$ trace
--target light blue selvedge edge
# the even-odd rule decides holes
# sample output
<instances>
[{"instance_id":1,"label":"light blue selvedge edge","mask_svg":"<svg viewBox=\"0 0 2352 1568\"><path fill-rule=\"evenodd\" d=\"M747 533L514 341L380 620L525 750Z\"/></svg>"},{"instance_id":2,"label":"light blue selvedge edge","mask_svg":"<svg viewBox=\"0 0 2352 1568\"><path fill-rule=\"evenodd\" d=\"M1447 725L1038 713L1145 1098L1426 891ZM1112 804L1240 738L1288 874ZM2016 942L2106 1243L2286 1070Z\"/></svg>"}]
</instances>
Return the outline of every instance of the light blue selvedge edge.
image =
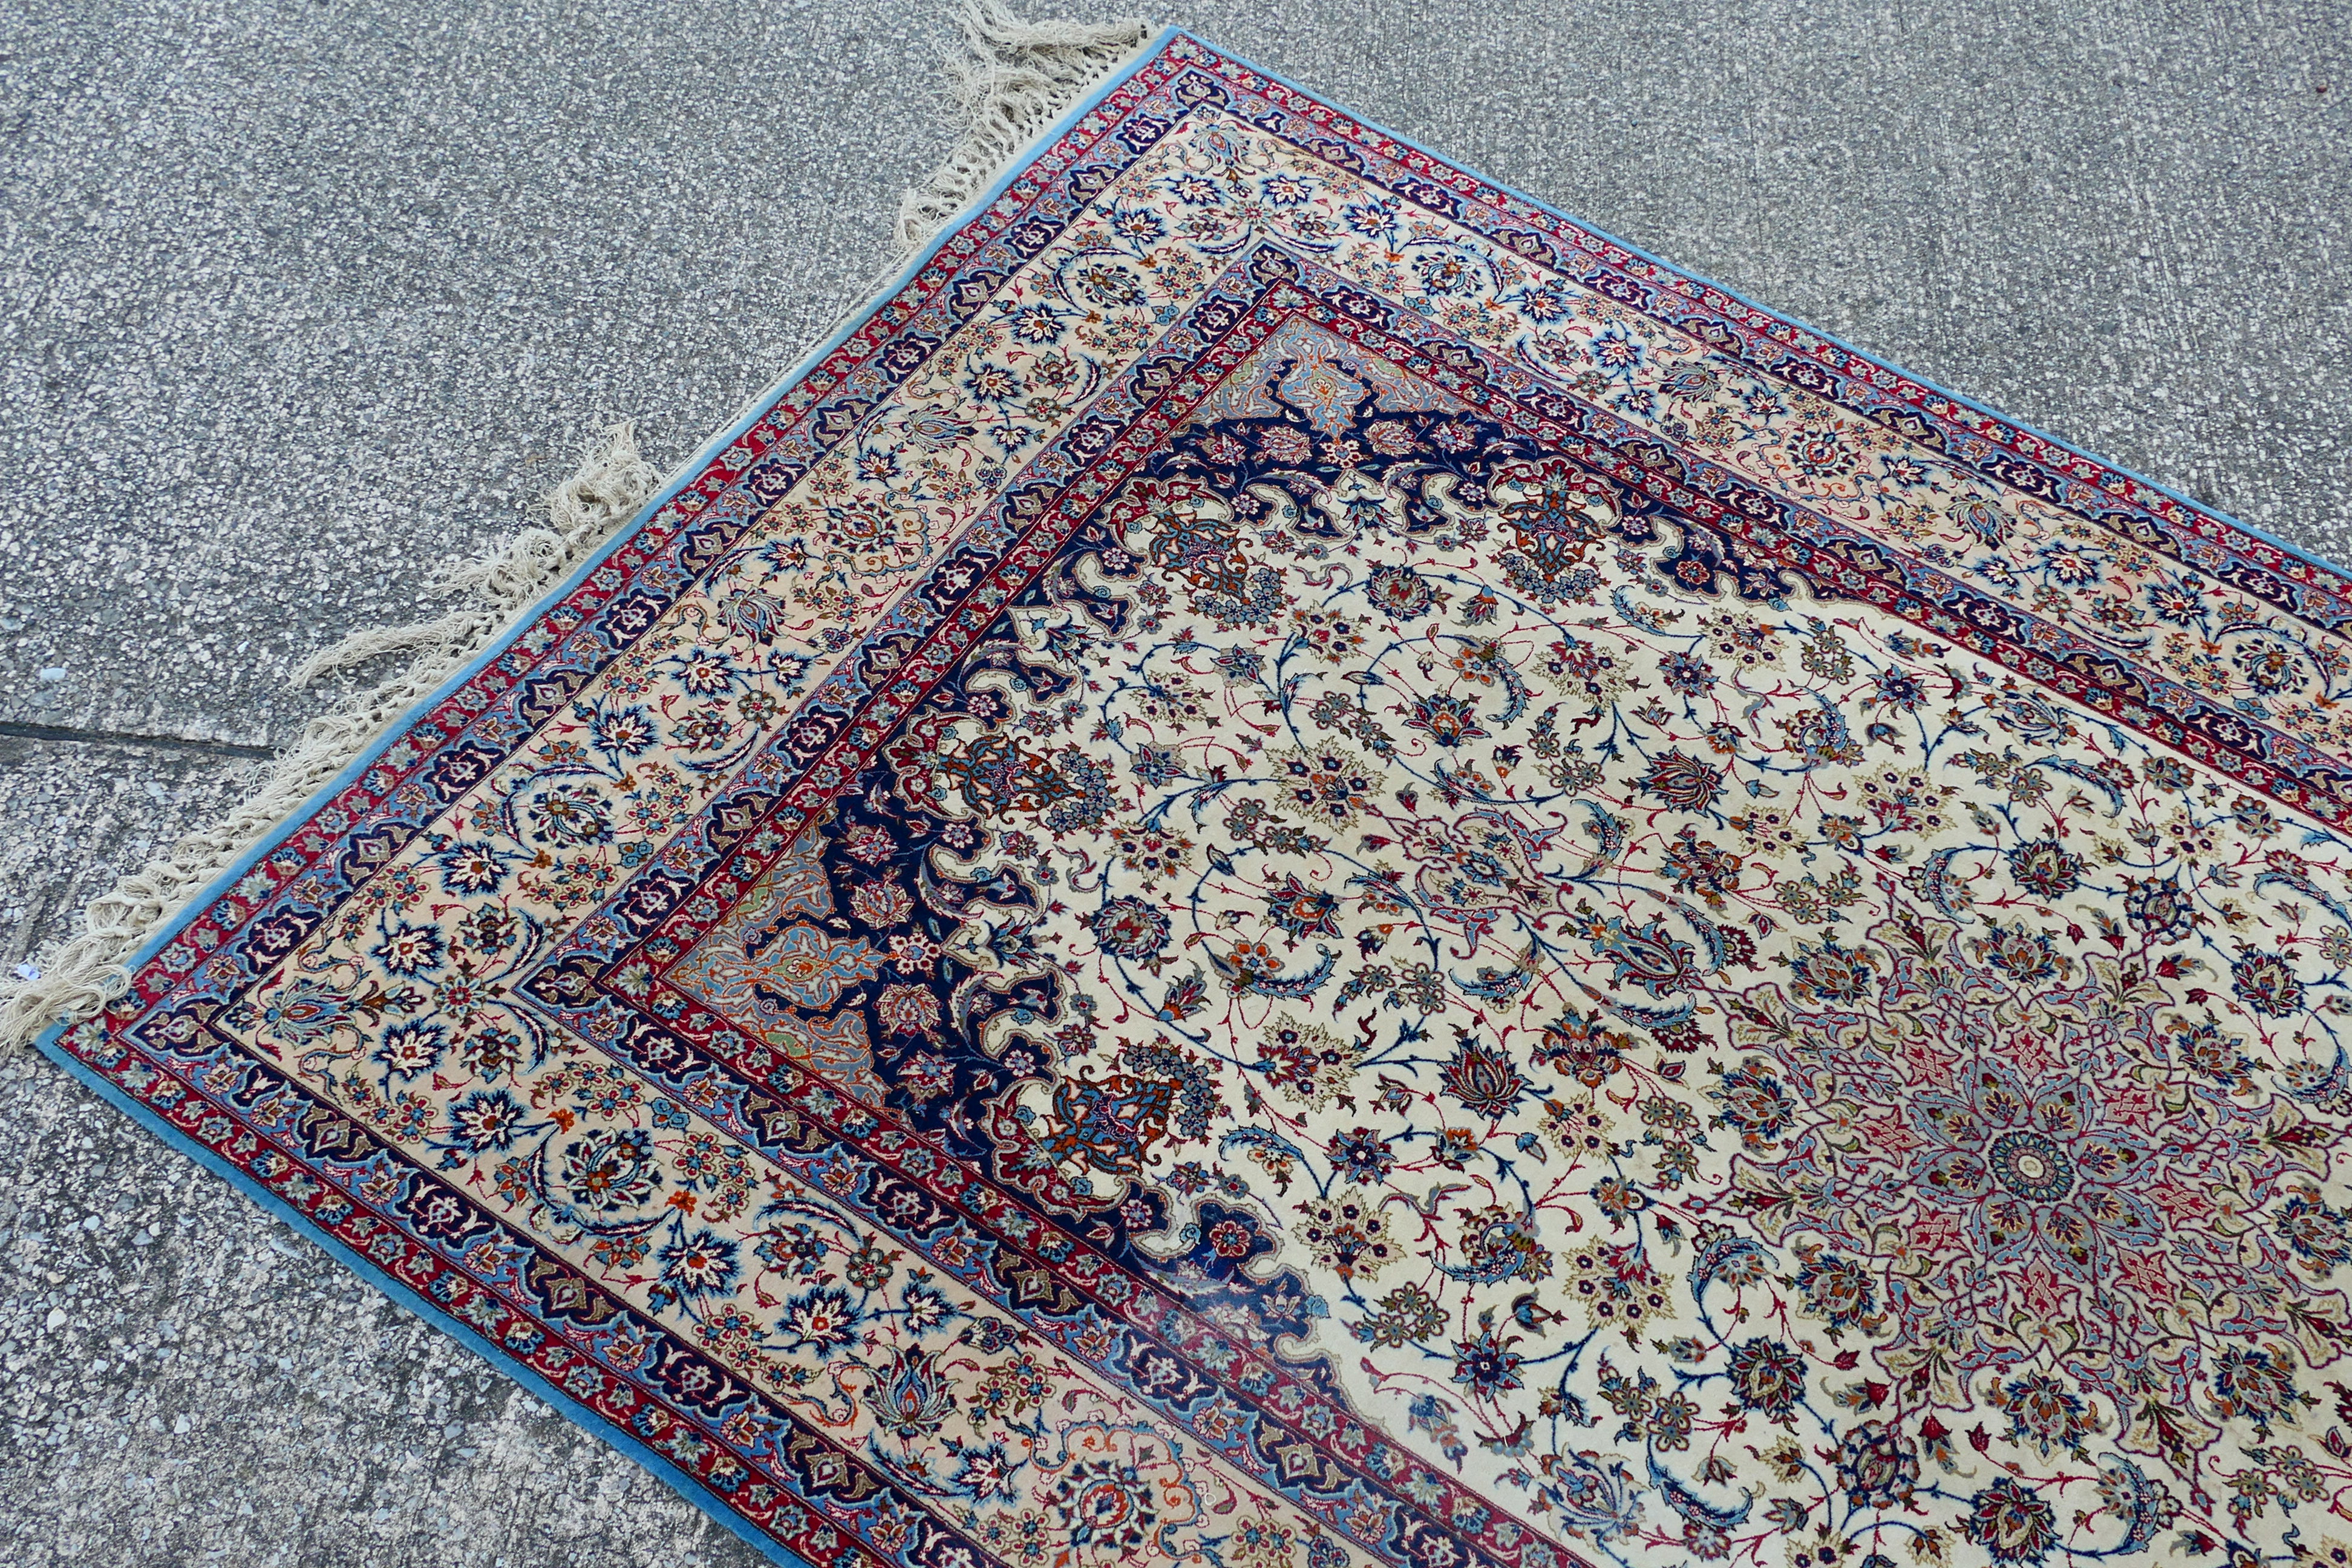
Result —
<instances>
[{"instance_id":1,"label":"light blue selvedge edge","mask_svg":"<svg viewBox=\"0 0 2352 1568\"><path fill-rule=\"evenodd\" d=\"M704 442L671 481L562 584L543 597L502 637L385 730L353 762L288 815L125 961L134 970L147 962L320 809L359 777L407 731L415 717L444 702L578 587L704 472L714 458L759 422L780 399L868 321L876 308L903 290L974 216L993 203L1027 172L1036 152L1056 141L1130 77L1160 56L1181 30L1164 26L1015 156L996 181L961 209L841 326L750 403L735 421ZM216 1174L324 1250L346 1268L478 1356L491 1370L541 1399L583 1430L627 1457L767 1558L787 1568L812 1568L804 1560L761 1531L718 1496L610 1419L587 1407L360 1254L274 1192L158 1114L62 1047L62 1020L36 1038L36 1048L160 1141Z\"/></svg>"},{"instance_id":2,"label":"light blue selvedge edge","mask_svg":"<svg viewBox=\"0 0 2352 1568\"><path fill-rule=\"evenodd\" d=\"M60 1022L37 1038L36 1048L160 1140L215 1173L318 1245L353 1273L482 1358L493 1371L546 1401L573 1424L631 1458L762 1554L788 1568L810 1568L802 1559L756 1530L728 1504L607 1418L587 1408L357 1253L265 1186L180 1131L62 1047ZM1341 110L1358 124L1658 267L1819 338L1860 361L1890 371L1932 393L2058 447L2087 456L2112 471L2222 521L2305 563L2342 574L2345 570L2292 542L1908 371L1699 273L1684 268L1351 110ZM951 219L870 299L876 306L901 290L974 214L998 199L1027 169L1031 153L1056 139L1178 37L1191 38L1221 58L1321 103L1325 99L1286 77L1171 26L1163 28L1012 161L998 180ZM513 624L516 634L535 624L637 533L788 391L870 319L871 309L853 317L751 402L737 420L705 442L668 484L568 579ZM408 728L408 720L446 700L509 647L510 637L494 644L387 730L351 764L275 826L126 961L134 970L161 951L195 913L209 906L329 800L360 776Z\"/></svg>"}]
</instances>

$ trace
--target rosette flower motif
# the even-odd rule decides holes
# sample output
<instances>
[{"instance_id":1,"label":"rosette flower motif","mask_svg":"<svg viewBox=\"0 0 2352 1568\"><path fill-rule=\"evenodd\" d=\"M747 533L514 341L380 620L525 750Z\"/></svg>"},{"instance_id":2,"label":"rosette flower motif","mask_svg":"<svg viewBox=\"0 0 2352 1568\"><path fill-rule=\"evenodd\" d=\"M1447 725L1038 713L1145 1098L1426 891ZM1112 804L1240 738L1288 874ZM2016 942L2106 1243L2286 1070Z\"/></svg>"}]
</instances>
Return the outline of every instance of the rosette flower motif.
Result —
<instances>
[{"instance_id":1,"label":"rosette flower motif","mask_svg":"<svg viewBox=\"0 0 2352 1568\"><path fill-rule=\"evenodd\" d=\"M2214 1077L2210 1019L2183 1016L2178 997L2123 961L2075 961L2028 983L1951 923L1904 916L1880 922L1856 957L1885 977L1874 985L1765 984L1738 1003L1744 1061L1726 1065L1716 1099L1744 1136L1728 1205L1770 1240L1812 1247L1823 1266L1855 1270L1887 1311L1874 1355L1886 1371L1948 1408L1969 1409L1979 1373L2032 1367L2111 1411L2123 1446L2179 1459L2249 1405L2215 1371L2225 1350L2254 1335L2293 1339L2305 1365L2336 1360L2347 1307L2305 1225L2339 1131L2242 1073Z\"/></svg>"}]
</instances>

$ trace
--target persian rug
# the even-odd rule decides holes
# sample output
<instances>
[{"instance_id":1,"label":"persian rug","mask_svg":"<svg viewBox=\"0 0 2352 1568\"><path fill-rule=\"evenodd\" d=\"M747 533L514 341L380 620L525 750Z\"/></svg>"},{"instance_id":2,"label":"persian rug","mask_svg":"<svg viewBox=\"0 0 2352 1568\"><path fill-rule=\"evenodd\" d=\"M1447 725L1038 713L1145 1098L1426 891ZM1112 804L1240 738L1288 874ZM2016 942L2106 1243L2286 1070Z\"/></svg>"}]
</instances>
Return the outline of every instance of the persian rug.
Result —
<instances>
[{"instance_id":1,"label":"persian rug","mask_svg":"<svg viewBox=\"0 0 2352 1568\"><path fill-rule=\"evenodd\" d=\"M1100 82L845 328L499 644L403 718L151 942L105 1010L47 1037L50 1053L780 1560L821 1568L1517 1568L2346 1561L2347 965L2352 965L2352 585L2339 571L1591 231L1181 33L1164 33Z\"/></svg>"}]
</instances>

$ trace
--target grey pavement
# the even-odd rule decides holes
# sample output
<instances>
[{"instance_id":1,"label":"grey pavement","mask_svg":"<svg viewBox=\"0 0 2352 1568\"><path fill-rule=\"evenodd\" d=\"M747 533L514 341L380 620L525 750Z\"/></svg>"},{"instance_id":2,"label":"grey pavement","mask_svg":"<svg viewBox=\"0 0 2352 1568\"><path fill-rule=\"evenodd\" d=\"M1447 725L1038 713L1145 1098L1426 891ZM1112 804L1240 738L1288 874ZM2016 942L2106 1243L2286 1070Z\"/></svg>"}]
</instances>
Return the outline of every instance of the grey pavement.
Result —
<instances>
[{"instance_id":1,"label":"grey pavement","mask_svg":"<svg viewBox=\"0 0 2352 1568\"><path fill-rule=\"evenodd\" d=\"M950 143L934 64L950 32L944 4L575 0L527 4L0 2L0 968L21 962L121 870L236 798L249 767L334 693L289 694L291 666L352 629L413 618L434 563L509 531L601 421L633 415L656 463L674 462L793 360L883 261L897 191ZM1161 16L1684 266L2319 552L2352 557L2352 29L2330 1L1945 0L1246 5L1185 1ZM10 1563L722 1564L754 1559L727 1532L39 1060L0 1068L0 1558Z\"/></svg>"}]
</instances>

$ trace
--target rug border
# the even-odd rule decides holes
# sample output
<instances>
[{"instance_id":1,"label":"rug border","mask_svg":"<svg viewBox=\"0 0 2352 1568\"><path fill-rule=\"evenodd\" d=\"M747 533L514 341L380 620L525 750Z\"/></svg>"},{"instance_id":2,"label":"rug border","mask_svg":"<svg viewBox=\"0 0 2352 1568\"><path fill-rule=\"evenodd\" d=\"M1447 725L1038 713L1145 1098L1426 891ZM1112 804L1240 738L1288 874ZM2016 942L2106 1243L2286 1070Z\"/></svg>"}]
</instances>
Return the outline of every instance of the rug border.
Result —
<instances>
[{"instance_id":1,"label":"rug border","mask_svg":"<svg viewBox=\"0 0 2352 1568\"><path fill-rule=\"evenodd\" d=\"M540 619L634 539L655 515L698 479L717 457L762 419L781 398L867 322L877 308L906 288L978 212L994 202L1023 175L1040 147L1050 144L1180 37L1318 103L1330 103L1322 94L1181 26L1158 27L1065 111L1011 155L996 177L912 252L817 344L748 401L737 416L705 440L647 501L570 574L514 620L480 652L400 716L402 721L443 703L504 652L513 635ZM343 1243L299 1209L123 1091L59 1043L70 1021L60 1018L36 1037L33 1047L171 1149L217 1175L362 1280L478 1357L493 1372L541 1400L587 1435L622 1454L770 1561L789 1568L811 1568L804 1559L763 1533L716 1495L618 1426L590 1409ZM2352 576L2326 557L1908 370L1698 272L1684 268L1349 108L1329 104L1352 121L1683 279L1692 281L2018 431L2084 457L2309 564ZM123 964L137 971L328 801L364 773L404 731L398 719L385 727L341 771L284 816L153 931Z\"/></svg>"},{"instance_id":2,"label":"rug border","mask_svg":"<svg viewBox=\"0 0 2352 1568\"><path fill-rule=\"evenodd\" d=\"M1857 358L2024 434L2080 456L2300 560L2339 575L2352 577L2352 558L2339 563L2104 457L2070 439L2051 433L1919 374L1816 326L1781 308L1763 304L1706 275L1664 258L1542 198L1537 197L1366 115L1330 101L1321 93L1232 51L1224 50L1182 27L1171 28L1221 57L1345 115L1360 128L1389 138L1447 167L1535 207L1646 262L1815 337Z\"/></svg>"},{"instance_id":3,"label":"rug border","mask_svg":"<svg viewBox=\"0 0 2352 1568\"><path fill-rule=\"evenodd\" d=\"M476 1331L329 1233L294 1205L55 1046L57 1029L37 1040L36 1047L168 1147L220 1177L369 1286L479 1358L493 1372L545 1403L585 1435L625 1455L680 1497L782 1568L813 1568L804 1559L763 1534L697 1480L611 1420L588 1408Z\"/></svg>"},{"instance_id":4,"label":"rug border","mask_svg":"<svg viewBox=\"0 0 2352 1568\"><path fill-rule=\"evenodd\" d=\"M821 341L748 401L737 416L701 443L664 485L564 580L541 597L476 656L378 733L345 767L289 811L121 962L134 972L167 946L189 922L278 847L318 809L364 773L404 732L404 721L446 700L504 652L514 633L531 625L574 592L665 507L694 484L720 453L760 422L782 397L867 323L877 309L908 286L980 210L993 203L1024 174L1040 147L1051 145L1184 31L1168 25L1155 30L1065 111L1029 139L991 182L911 253ZM546 1403L583 1433L630 1458L658 1481L781 1568L811 1568L804 1559L763 1533L697 1480L610 1420L591 1410L337 1238L310 1216L126 1093L59 1043L72 1019L58 1019L34 1039L32 1047L169 1148L221 1178L358 1278L477 1356L489 1370Z\"/></svg>"},{"instance_id":5,"label":"rug border","mask_svg":"<svg viewBox=\"0 0 2352 1568\"><path fill-rule=\"evenodd\" d=\"M344 768L294 806L120 963L134 973L165 948L185 925L188 917L215 900L289 836L292 829L364 773L401 736L404 721L446 701L503 653L513 633L528 627L577 590L608 558L626 546L655 515L694 484L720 453L751 428L797 384L865 325L877 308L912 282L972 216L1000 197L1021 176L1037 148L1057 139L1179 36L1192 37L1171 25L1156 31L1061 116L1031 139L993 182L906 259L824 338L750 400L735 418L699 445L652 496L565 579L543 595L475 657L383 728ZM33 1043L45 1050L70 1024L61 1018L49 1024Z\"/></svg>"}]
</instances>

